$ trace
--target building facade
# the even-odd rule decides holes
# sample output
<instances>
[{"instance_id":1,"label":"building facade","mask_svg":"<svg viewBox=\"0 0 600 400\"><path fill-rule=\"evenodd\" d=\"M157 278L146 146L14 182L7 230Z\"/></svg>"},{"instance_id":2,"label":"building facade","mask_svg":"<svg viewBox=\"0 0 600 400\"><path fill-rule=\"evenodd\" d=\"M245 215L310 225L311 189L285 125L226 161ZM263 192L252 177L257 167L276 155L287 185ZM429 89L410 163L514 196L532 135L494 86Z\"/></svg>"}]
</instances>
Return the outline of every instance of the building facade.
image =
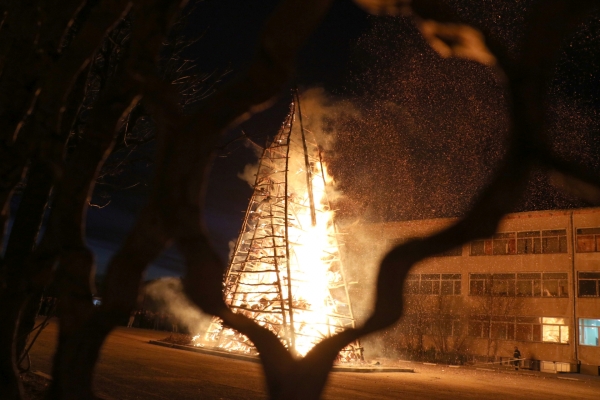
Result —
<instances>
[{"instance_id":1,"label":"building facade","mask_svg":"<svg viewBox=\"0 0 600 400\"><path fill-rule=\"evenodd\" d=\"M404 293L408 303L405 314L406 325L417 323L423 347L448 347L476 356L500 358L510 358L516 345L523 357L535 361L536 368L548 371L575 371L599 375L600 364L600 208L562 211L527 212L507 215L502 221L496 234L489 238L474 241L439 256L428 258L414 267L405 284ZM348 232L348 261L350 273L355 276L361 276L360 266L375 266L386 250L411 238L425 237L452 224L455 219L435 219L362 225L353 227ZM353 295L364 296L356 288Z\"/></svg>"}]
</instances>

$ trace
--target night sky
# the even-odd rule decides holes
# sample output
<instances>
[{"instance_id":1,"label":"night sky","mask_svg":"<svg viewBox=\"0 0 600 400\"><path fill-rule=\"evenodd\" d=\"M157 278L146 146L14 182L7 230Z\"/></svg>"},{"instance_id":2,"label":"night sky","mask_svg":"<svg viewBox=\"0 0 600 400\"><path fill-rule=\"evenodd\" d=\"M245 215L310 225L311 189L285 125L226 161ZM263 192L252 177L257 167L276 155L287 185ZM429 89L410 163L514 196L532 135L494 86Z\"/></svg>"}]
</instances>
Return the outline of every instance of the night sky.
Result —
<instances>
[{"instance_id":1,"label":"night sky","mask_svg":"<svg viewBox=\"0 0 600 400\"><path fill-rule=\"evenodd\" d=\"M508 124L503 87L488 68L465 60L441 59L425 43L408 18L371 17L350 2L340 0L300 54L296 76L289 88L296 84L301 88L321 87L334 98L350 100L361 115L334 122L337 132L334 148L325 155L344 198L337 204L341 222L398 220L459 216L467 210L475 195L487 181L503 154ZM599 52L600 13L583 24L565 45L550 92L550 134L560 155L580 162L599 173L600 137L600 99ZM277 1L206 0L197 3L190 18L189 36L203 36L189 51L202 71L231 71L221 80L223 85L250 62L261 24ZM228 253L228 242L236 237L251 191L250 186L237 177L246 164L257 162L254 152L238 140L217 153L210 179L206 207L206 222L216 247L225 260ZM87 223L88 241L97 254L100 274L132 225L146 198L153 169L151 162L138 165L121 179L135 181L135 186L127 190L99 188L94 199L101 203L111 200L105 208L90 208ZM449 1L466 19L485 25L508 46L512 54L519 54L518 42L529 1L487 1L483 2ZM244 132L260 145L275 134L288 110L290 95L287 89L274 106L224 135L222 143L227 143ZM538 171L517 211L579 207L584 204L557 191L549 184L543 171ZM147 278L182 274L183 263L175 250L170 250L149 269ZM150 157L154 148L151 143L145 150Z\"/></svg>"}]
</instances>

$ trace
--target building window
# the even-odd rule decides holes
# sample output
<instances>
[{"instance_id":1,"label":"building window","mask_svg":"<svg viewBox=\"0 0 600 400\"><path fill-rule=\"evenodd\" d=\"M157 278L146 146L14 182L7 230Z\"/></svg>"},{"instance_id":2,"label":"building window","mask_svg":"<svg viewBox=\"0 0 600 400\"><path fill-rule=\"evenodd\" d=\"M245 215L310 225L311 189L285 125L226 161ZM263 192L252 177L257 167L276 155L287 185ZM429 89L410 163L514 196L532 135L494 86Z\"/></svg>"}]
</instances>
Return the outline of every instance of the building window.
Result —
<instances>
[{"instance_id":1,"label":"building window","mask_svg":"<svg viewBox=\"0 0 600 400\"><path fill-rule=\"evenodd\" d=\"M516 288L516 295L522 297L541 297L542 291L542 273L517 273Z\"/></svg>"},{"instance_id":2,"label":"building window","mask_svg":"<svg viewBox=\"0 0 600 400\"><path fill-rule=\"evenodd\" d=\"M531 341L538 342L542 341L542 331L539 317L516 317L516 340L523 341Z\"/></svg>"},{"instance_id":3,"label":"building window","mask_svg":"<svg viewBox=\"0 0 600 400\"><path fill-rule=\"evenodd\" d=\"M461 274L441 274L441 295L461 295Z\"/></svg>"},{"instance_id":4,"label":"building window","mask_svg":"<svg viewBox=\"0 0 600 400\"><path fill-rule=\"evenodd\" d=\"M489 338L490 325L489 316L473 315L469 316L468 327L468 336L472 337L481 338Z\"/></svg>"},{"instance_id":5,"label":"building window","mask_svg":"<svg viewBox=\"0 0 600 400\"><path fill-rule=\"evenodd\" d=\"M492 339L503 340L515 340L515 317L505 316L492 316L491 321L490 332L490 336Z\"/></svg>"},{"instance_id":6,"label":"building window","mask_svg":"<svg viewBox=\"0 0 600 400\"><path fill-rule=\"evenodd\" d=\"M543 317L486 316L479 315L469 316L468 335L474 337L498 340L513 340L538 342L561 343L566 344L569 340L569 328L565 318Z\"/></svg>"},{"instance_id":7,"label":"building window","mask_svg":"<svg viewBox=\"0 0 600 400\"><path fill-rule=\"evenodd\" d=\"M579 329L580 337L579 341L581 345L600 346L599 342L600 332L600 319L585 319L579 318Z\"/></svg>"},{"instance_id":8,"label":"building window","mask_svg":"<svg viewBox=\"0 0 600 400\"><path fill-rule=\"evenodd\" d=\"M526 232L517 232L517 254L542 254L541 239L541 235L540 231L530 231Z\"/></svg>"},{"instance_id":9,"label":"building window","mask_svg":"<svg viewBox=\"0 0 600 400\"><path fill-rule=\"evenodd\" d=\"M501 255L516 254L516 249L515 232L511 232L507 233L498 233L493 236L493 255Z\"/></svg>"},{"instance_id":10,"label":"building window","mask_svg":"<svg viewBox=\"0 0 600 400\"><path fill-rule=\"evenodd\" d=\"M420 279L419 294L432 295L439 294L440 290L440 274L421 274Z\"/></svg>"},{"instance_id":11,"label":"building window","mask_svg":"<svg viewBox=\"0 0 600 400\"><path fill-rule=\"evenodd\" d=\"M507 233L497 233L490 239L478 240L471 242L471 249L470 253L472 256L487 255L499 255L516 254L516 232L509 232Z\"/></svg>"},{"instance_id":12,"label":"building window","mask_svg":"<svg viewBox=\"0 0 600 400\"><path fill-rule=\"evenodd\" d=\"M542 253L546 254L551 253L567 253L567 246L566 229L560 230L548 230L542 231Z\"/></svg>"},{"instance_id":13,"label":"building window","mask_svg":"<svg viewBox=\"0 0 600 400\"><path fill-rule=\"evenodd\" d=\"M564 343L568 343L569 339L569 328L566 323L564 318L560 318L542 317L542 341L545 342Z\"/></svg>"},{"instance_id":14,"label":"building window","mask_svg":"<svg viewBox=\"0 0 600 400\"><path fill-rule=\"evenodd\" d=\"M470 255L475 256L492 255L492 239L487 239L485 240L480 240L472 241L470 245Z\"/></svg>"},{"instance_id":15,"label":"building window","mask_svg":"<svg viewBox=\"0 0 600 400\"><path fill-rule=\"evenodd\" d=\"M461 274L409 274L406 280L406 294L441 295L461 295Z\"/></svg>"},{"instance_id":16,"label":"building window","mask_svg":"<svg viewBox=\"0 0 600 400\"><path fill-rule=\"evenodd\" d=\"M506 296L515 297L515 273L512 274L493 274L491 278L491 294L494 296Z\"/></svg>"},{"instance_id":17,"label":"building window","mask_svg":"<svg viewBox=\"0 0 600 400\"><path fill-rule=\"evenodd\" d=\"M567 244L566 229L559 229L557 230L532 231L496 233L491 239L476 240L471 242L470 251L470 255L474 256L491 255L535 254L567 253Z\"/></svg>"},{"instance_id":18,"label":"building window","mask_svg":"<svg viewBox=\"0 0 600 400\"><path fill-rule=\"evenodd\" d=\"M427 332L429 334L446 337L459 336L462 334L462 324L459 318L449 315L444 315L440 316L436 316L430 320L431 324Z\"/></svg>"},{"instance_id":19,"label":"building window","mask_svg":"<svg viewBox=\"0 0 600 400\"><path fill-rule=\"evenodd\" d=\"M542 273L542 297L568 297L568 273Z\"/></svg>"},{"instance_id":20,"label":"building window","mask_svg":"<svg viewBox=\"0 0 600 400\"><path fill-rule=\"evenodd\" d=\"M419 292L419 279L420 279L418 274L408 274L405 281L405 293L410 294L418 294Z\"/></svg>"},{"instance_id":21,"label":"building window","mask_svg":"<svg viewBox=\"0 0 600 400\"><path fill-rule=\"evenodd\" d=\"M515 340L515 316L497 316L475 315L469 316L468 329L468 336L480 338L500 340Z\"/></svg>"},{"instance_id":22,"label":"building window","mask_svg":"<svg viewBox=\"0 0 600 400\"><path fill-rule=\"evenodd\" d=\"M469 274L470 280L469 290L470 289L469 294L479 296L487 295L498 296L508 296L515 297L515 273L511 274Z\"/></svg>"},{"instance_id":23,"label":"building window","mask_svg":"<svg viewBox=\"0 0 600 400\"><path fill-rule=\"evenodd\" d=\"M578 272L578 289L580 297L600 297L600 272Z\"/></svg>"},{"instance_id":24,"label":"building window","mask_svg":"<svg viewBox=\"0 0 600 400\"><path fill-rule=\"evenodd\" d=\"M509 274L469 274L469 294L477 296L488 295L514 297L515 295L521 297L568 297L568 273L511 273Z\"/></svg>"},{"instance_id":25,"label":"building window","mask_svg":"<svg viewBox=\"0 0 600 400\"><path fill-rule=\"evenodd\" d=\"M600 251L600 228L581 228L576 231L577 235L576 246L578 252L596 252Z\"/></svg>"},{"instance_id":26,"label":"building window","mask_svg":"<svg viewBox=\"0 0 600 400\"><path fill-rule=\"evenodd\" d=\"M469 274L469 295L476 295L480 296L492 293L491 292L491 274Z\"/></svg>"}]
</instances>

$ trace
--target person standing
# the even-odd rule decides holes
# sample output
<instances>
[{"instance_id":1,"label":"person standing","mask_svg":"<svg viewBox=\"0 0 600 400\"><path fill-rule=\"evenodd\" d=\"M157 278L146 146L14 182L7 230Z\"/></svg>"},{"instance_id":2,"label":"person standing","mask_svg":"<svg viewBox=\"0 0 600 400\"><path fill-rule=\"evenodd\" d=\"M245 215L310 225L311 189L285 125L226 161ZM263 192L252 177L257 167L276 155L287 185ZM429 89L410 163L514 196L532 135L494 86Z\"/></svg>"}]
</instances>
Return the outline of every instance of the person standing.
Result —
<instances>
[{"instance_id":1,"label":"person standing","mask_svg":"<svg viewBox=\"0 0 600 400\"><path fill-rule=\"evenodd\" d=\"M515 367L517 370L520 364L521 354L517 346L514 347L513 360L513 364Z\"/></svg>"}]
</instances>

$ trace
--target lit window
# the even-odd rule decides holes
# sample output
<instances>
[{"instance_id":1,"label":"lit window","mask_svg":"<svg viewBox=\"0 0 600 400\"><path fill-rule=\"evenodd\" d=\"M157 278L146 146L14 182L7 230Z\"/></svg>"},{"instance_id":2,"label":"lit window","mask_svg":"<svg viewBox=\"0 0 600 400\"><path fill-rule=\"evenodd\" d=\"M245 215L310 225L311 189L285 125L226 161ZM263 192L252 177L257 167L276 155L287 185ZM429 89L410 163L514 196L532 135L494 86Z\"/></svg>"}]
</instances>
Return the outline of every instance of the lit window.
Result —
<instances>
[{"instance_id":1,"label":"lit window","mask_svg":"<svg viewBox=\"0 0 600 400\"><path fill-rule=\"evenodd\" d=\"M556 318L542 317L542 341L545 342L564 343L568 343L569 339L569 330L564 318Z\"/></svg>"},{"instance_id":2,"label":"lit window","mask_svg":"<svg viewBox=\"0 0 600 400\"><path fill-rule=\"evenodd\" d=\"M600 319L579 319L579 329L580 337L579 341L581 345L599 346L600 326Z\"/></svg>"}]
</instances>

